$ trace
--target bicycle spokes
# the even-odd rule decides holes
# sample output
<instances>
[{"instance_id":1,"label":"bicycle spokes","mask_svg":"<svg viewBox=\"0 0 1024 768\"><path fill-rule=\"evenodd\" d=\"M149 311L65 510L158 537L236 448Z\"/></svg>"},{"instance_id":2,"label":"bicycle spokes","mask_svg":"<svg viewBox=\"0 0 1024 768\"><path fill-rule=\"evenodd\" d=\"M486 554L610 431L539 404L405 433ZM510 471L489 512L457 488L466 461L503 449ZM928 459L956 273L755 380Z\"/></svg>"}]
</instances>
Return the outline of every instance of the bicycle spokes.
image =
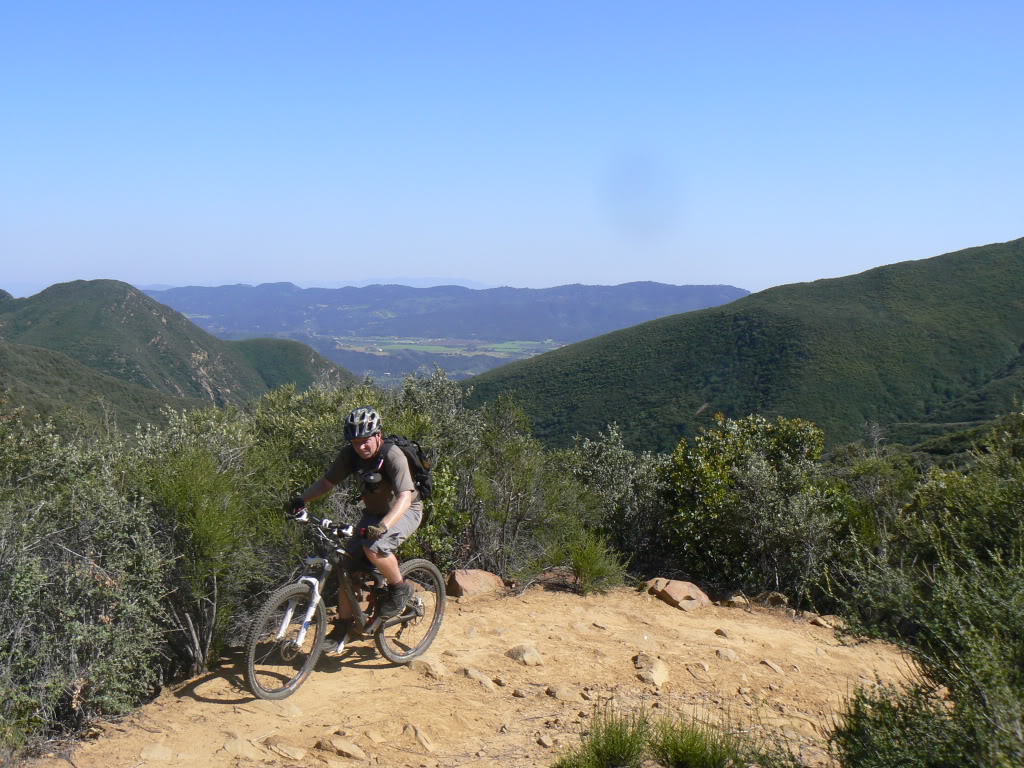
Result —
<instances>
[{"instance_id":1,"label":"bicycle spokes","mask_svg":"<svg viewBox=\"0 0 1024 768\"><path fill-rule=\"evenodd\" d=\"M326 615L322 602L313 598L313 592L306 584L291 584L275 592L259 612L251 629L247 645L246 679L251 690L262 698L283 698L293 692L311 672L321 651L321 645L326 629Z\"/></svg>"}]
</instances>

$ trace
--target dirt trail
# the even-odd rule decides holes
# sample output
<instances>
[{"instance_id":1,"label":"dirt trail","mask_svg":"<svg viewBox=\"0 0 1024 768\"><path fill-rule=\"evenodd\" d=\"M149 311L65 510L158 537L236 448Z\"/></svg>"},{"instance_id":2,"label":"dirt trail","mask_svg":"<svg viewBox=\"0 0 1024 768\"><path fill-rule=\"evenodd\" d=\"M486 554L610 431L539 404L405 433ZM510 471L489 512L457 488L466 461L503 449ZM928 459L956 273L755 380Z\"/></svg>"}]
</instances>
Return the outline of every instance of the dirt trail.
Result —
<instances>
[{"instance_id":1,"label":"dirt trail","mask_svg":"<svg viewBox=\"0 0 1024 768\"><path fill-rule=\"evenodd\" d=\"M724 717L755 731L781 733L797 744L809 765L824 761L823 735L848 696L857 686L904 679L907 665L895 649L875 642L843 647L832 631L787 617L784 612L713 607L686 613L643 594L626 590L584 598L568 593L535 589L520 597L486 596L452 601L440 634L429 654L452 672L439 680L409 668L391 666L376 654L372 641L355 643L340 657L323 656L314 674L296 694L281 702L256 701L246 690L234 665L167 692L126 721L106 725L102 733L69 756L77 768L141 768L145 766L209 766L214 767L291 766L548 766L586 730L597 706L640 707L655 713L680 713L718 720ZM640 682L631 657L642 651L660 657L669 668L669 679L659 688ZM543 658L542 666L526 667L504 654L520 643L534 644ZM332 736L355 744L366 756L351 759L315 747ZM68 766L68 761L56 756L33 761L32 766ZM457 672L467 665L484 674L485 683ZM548 695L549 686L565 699Z\"/></svg>"}]
</instances>

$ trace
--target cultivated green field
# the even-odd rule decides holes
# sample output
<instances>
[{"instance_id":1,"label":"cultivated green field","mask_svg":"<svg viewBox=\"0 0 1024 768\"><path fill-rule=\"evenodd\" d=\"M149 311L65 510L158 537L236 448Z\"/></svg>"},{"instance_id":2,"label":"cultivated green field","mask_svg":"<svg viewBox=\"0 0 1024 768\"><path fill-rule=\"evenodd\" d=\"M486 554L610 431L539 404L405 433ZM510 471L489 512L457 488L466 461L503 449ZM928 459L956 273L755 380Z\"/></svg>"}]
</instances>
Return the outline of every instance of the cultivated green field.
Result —
<instances>
[{"instance_id":1,"label":"cultivated green field","mask_svg":"<svg viewBox=\"0 0 1024 768\"><path fill-rule=\"evenodd\" d=\"M404 351L448 355L465 356L484 355L512 360L516 360L549 351L564 345L553 340L540 341L508 341L491 343L479 340L396 337L335 337L334 341L337 349L342 350L382 356Z\"/></svg>"}]
</instances>

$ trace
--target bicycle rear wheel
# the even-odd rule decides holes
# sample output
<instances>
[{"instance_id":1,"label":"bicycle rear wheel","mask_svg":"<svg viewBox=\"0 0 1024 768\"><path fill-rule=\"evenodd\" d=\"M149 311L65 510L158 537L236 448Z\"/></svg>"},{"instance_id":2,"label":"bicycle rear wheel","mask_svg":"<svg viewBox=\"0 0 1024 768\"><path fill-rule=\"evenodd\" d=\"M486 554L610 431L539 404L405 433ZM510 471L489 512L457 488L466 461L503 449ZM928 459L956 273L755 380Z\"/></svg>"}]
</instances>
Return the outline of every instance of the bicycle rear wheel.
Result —
<instances>
[{"instance_id":1,"label":"bicycle rear wheel","mask_svg":"<svg viewBox=\"0 0 1024 768\"><path fill-rule=\"evenodd\" d=\"M400 566L403 577L413 585L415 590L406 607L397 619L388 620L383 627L375 633L374 638L377 648L384 657L394 663L405 664L425 652L437 635L444 615L446 595L444 581L440 572L434 564L424 559L413 559Z\"/></svg>"},{"instance_id":2,"label":"bicycle rear wheel","mask_svg":"<svg viewBox=\"0 0 1024 768\"><path fill-rule=\"evenodd\" d=\"M311 673L320 655L327 624L326 611L322 600L317 600L309 625L300 645L298 641L313 595L313 590L307 584L289 584L275 591L257 613L247 638L245 676L247 685L255 696L265 699L282 699L294 693Z\"/></svg>"}]
</instances>

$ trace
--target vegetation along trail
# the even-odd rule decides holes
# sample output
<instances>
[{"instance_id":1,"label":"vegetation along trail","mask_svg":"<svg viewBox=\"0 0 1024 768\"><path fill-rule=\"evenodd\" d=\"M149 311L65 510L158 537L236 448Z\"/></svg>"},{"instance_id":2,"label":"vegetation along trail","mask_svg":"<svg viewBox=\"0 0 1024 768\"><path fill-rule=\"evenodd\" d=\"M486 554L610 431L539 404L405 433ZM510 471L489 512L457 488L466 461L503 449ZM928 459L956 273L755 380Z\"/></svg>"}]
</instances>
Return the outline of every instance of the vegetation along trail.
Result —
<instances>
[{"instance_id":1,"label":"vegetation along trail","mask_svg":"<svg viewBox=\"0 0 1024 768\"><path fill-rule=\"evenodd\" d=\"M873 641L844 646L833 631L777 610L710 607L687 613L630 588L587 597L535 588L518 597L483 595L453 600L439 638L418 667L395 667L376 655L371 642L356 642L342 656L323 656L315 673L293 697L277 702L257 700L242 686L240 668L231 660L219 670L165 691L158 699L122 721L103 724L96 736L66 756L79 768L177 766L547 766L578 742L596 712L612 707L725 721L761 736L783 735L808 765L827 765L824 736L855 687L904 681L908 663L893 647ZM669 677L659 686L640 681L632 658L643 651L664 661ZM522 643L535 646L543 663L528 667L505 654ZM28 763L35 768L67 766L66 757L55 753Z\"/></svg>"}]
</instances>

